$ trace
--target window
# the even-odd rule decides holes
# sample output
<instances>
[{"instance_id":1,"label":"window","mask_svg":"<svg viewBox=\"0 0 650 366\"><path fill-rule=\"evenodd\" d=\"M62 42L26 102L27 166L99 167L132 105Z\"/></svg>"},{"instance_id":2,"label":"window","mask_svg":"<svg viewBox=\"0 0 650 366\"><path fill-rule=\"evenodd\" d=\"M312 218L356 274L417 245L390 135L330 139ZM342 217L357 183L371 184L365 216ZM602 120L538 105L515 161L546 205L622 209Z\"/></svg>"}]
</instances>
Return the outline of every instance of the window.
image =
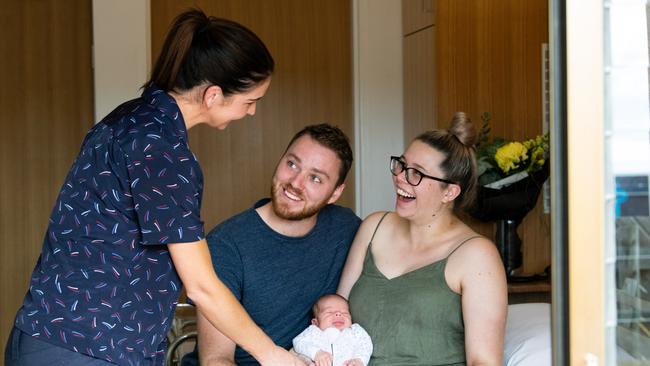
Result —
<instances>
[{"instance_id":1,"label":"window","mask_svg":"<svg viewBox=\"0 0 650 366\"><path fill-rule=\"evenodd\" d=\"M650 206L649 192L650 168L650 79L648 38L650 6L646 0L613 0L604 2L604 38L605 94L604 98L605 132L605 178L606 200L605 223L605 313L606 365L629 365L646 364L650 359Z\"/></svg>"}]
</instances>

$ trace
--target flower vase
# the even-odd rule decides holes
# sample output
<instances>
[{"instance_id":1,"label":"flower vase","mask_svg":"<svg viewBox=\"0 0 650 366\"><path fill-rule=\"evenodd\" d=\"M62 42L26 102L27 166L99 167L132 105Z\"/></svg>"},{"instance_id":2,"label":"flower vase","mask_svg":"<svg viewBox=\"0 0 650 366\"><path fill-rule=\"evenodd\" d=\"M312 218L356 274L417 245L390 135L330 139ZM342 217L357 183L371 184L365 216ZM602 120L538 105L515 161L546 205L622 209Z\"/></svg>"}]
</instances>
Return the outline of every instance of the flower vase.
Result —
<instances>
[{"instance_id":1,"label":"flower vase","mask_svg":"<svg viewBox=\"0 0 650 366\"><path fill-rule=\"evenodd\" d=\"M523 264L523 258L521 250L521 240L518 235L517 229L521 221L513 219L500 219L496 221L496 231L495 240L499 254L500 254L505 268L506 274L508 278L514 277L516 270Z\"/></svg>"},{"instance_id":2,"label":"flower vase","mask_svg":"<svg viewBox=\"0 0 650 366\"><path fill-rule=\"evenodd\" d=\"M482 186L478 187L476 203L469 212L473 217L485 222L496 222L496 228L495 243L502 258L508 279L516 281L515 271L522 265L523 257L521 250L522 242L517 232L517 228L524 218L535 206L543 184L549 174L548 162L542 169L498 189Z\"/></svg>"}]
</instances>

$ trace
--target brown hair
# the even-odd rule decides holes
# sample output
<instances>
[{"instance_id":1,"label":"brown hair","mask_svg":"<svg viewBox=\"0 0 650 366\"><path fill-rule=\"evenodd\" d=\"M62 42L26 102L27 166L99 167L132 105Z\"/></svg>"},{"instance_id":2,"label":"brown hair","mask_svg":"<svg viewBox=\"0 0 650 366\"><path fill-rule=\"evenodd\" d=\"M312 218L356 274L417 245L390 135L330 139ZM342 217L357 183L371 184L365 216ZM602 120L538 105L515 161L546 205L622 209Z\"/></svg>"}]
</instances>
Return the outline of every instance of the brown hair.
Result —
<instances>
[{"instance_id":1,"label":"brown hair","mask_svg":"<svg viewBox=\"0 0 650 366\"><path fill-rule=\"evenodd\" d=\"M192 9L179 14L171 25L158 58L154 66L149 83L153 82L164 91L187 91L198 85L207 84L219 86L225 96L248 90L269 77L274 71L274 61L263 42L251 31L240 24L229 20L208 16L202 10Z\"/></svg>"},{"instance_id":2,"label":"brown hair","mask_svg":"<svg viewBox=\"0 0 650 366\"><path fill-rule=\"evenodd\" d=\"M458 183L461 189L459 196L455 200L454 209L455 211L467 208L471 206L475 200L477 180L477 165L475 155L475 146L477 135L475 127L467 115L463 112L456 112L453 117L447 130L434 130L425 132L418 136L415 140L421 141L444 154L445 158L440 167L445 175L445 179Z\"/></svg>"}]
</instances>

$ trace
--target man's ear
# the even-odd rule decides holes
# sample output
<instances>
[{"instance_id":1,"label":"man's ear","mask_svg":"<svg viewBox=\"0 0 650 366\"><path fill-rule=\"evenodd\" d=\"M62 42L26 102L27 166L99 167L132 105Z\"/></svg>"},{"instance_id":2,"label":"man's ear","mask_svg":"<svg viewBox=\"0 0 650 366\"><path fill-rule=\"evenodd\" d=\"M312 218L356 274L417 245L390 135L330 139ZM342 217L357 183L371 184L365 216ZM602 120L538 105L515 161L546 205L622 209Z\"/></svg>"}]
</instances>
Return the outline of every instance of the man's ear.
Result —
<instances>
[{"instance_id":1,"label":"man's ear","mask_svg":"<svg viewBox=\"0 0 650 366\"><path fill-rule=\"evenodd\" d=\"M337 201L341 195L345 187L345 183L343 183L336 187L331 196L329 200L328 199L328 204L331 204Z\"/></svg>"},{"instance_id":2,"label":"man's ear","mask_svg":"<svg viewBox=\"0 0 650 366\"><path fill-rule=\"evenodd\" d=\"M224 98L222 90L219 86L215 85L211 85L204 90L202 103L205 107L209 109L214 105L222 105Z\"/></svg>"}]
</instances>

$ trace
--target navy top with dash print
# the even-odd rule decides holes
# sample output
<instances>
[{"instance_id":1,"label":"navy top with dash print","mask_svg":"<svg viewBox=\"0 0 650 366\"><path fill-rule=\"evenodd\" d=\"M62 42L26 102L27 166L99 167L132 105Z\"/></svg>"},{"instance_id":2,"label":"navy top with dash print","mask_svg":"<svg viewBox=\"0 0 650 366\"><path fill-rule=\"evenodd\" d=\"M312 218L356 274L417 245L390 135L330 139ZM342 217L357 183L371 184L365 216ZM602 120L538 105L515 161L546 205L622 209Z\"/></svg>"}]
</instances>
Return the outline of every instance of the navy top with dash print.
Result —
<instances>
[{"instance_id":1,"label":"navy top with dash print","mask_svg":"<svg viewBox=\"0 0 650 366\"><path fill-rule=\"evenodd\" d=\"M89 131L64 183L51 214L41 254L32 275L30 287L16 318L16 327L41 340L85 354L122 365L151 365L164 351L166 334L169 329L182 285L165 244L191 242L205 238L200 213L203 179L198 161L189 149L186 126L175 100L154 85L149 85L140 98L124 103Z\"/></svg>"}]
</instances>

